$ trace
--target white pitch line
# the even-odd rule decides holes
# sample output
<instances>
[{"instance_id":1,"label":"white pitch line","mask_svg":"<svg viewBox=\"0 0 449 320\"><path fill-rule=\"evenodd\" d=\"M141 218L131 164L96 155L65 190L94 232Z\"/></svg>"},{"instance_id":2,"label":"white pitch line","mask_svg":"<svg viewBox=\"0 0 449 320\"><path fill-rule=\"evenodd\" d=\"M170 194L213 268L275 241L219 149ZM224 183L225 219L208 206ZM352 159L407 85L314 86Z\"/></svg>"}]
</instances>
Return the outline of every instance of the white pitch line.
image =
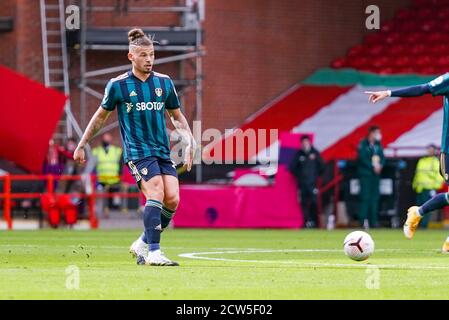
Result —
<instances>
[{"instance_id":1,"label":"white pitch line","mask_svg":"<svg viewBox=\"0 0 449 320\"><path fill-rule=\"evenodd\" d=\"M287 264L294 264L306 267L331 267L354 268L359 268L374 267L386 269L400 269L423 270L449 270L449 266L439 266L431 265L427 266L388 264L363 264L325 263L317 262L315 263L301 262L289 260L258 260L236 259L232 259L220 257L215 258L213 257L208 257L205 255L241 254L239 253L271 253L294 252L343 252L343 250L331 249L285 249L275 250L269 249L271 250L243 250L225 251L203 252L184 253L177 256L192 259L215 261L237 262L250 263ZM405 251L407 250L395 249L379 249L375 251L389 252L400 251Z\"/></svg>"}]
</instances>

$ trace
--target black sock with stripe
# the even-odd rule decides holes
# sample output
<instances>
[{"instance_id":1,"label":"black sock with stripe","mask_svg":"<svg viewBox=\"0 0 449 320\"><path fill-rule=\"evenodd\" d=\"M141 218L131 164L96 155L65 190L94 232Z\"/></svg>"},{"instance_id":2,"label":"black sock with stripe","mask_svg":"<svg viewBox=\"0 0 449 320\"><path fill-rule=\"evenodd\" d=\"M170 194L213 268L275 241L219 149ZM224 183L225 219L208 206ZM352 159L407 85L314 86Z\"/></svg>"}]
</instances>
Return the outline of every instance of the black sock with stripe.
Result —
<instances>
[{"instance_id":1,"label":"black sock with stripe","mask_svg":"<svg viewBox=\"0 0 449 320\"><path fill-rule=\"evenodd\" d=\"M164 206L162 207L161 216L161 223L162 229L165 229L170 223L176 211L175 210L171 210Z\"/></svg>"}]
</instances>

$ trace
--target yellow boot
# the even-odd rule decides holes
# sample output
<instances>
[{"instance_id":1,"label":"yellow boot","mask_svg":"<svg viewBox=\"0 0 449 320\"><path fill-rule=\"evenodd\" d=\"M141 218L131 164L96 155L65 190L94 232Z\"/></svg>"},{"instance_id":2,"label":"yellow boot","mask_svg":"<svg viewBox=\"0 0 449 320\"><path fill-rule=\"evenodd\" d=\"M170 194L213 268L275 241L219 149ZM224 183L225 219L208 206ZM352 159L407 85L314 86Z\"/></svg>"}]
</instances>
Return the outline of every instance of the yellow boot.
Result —
<instances>
[{"instance_id":1,"label":"yellow boot","mask_svg":"<svg viewBox=\"0 0 449 320\"><path fill-rule=\"evenodd\" d=\"M413 206L408 209L407 218L407 219L403 227L403 231L406 238L408 239L412 239L422 217L419 215L418 211L419 207L417 206Z\"/></svg>"},{"instance_id":2,"label":"yellow boot","mask_svg":"<svg viewBox=\"0 0 449 320\"><path fill-rule=\"evenodd\" d=\"M442 253L449 253L449 237L444 243L442 249Z\"/></svg>"}]
</instances>

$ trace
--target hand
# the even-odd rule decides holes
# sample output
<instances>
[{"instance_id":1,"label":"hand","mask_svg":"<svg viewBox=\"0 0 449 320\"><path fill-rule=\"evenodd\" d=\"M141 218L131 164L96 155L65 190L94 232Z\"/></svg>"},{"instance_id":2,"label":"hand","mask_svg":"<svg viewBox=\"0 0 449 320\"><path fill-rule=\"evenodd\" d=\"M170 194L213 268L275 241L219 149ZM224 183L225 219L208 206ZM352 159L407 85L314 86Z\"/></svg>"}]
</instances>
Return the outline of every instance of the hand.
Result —
<instances>
[{"instance_id":1,"label":"hand","mask_svg":"<svg viewBox=\"0 0 449 320\"><path fill-rule=\"evenodd\" d=\"M80 146L78 145L74 152L73 158L75 161L76 162L80 164L84 164L86 161L84 146Z\"/></svg>"},{"instance_id":2,"label":"hand","mask_svg":"<svg viewBox=\"0 0 449 320\"><path fill-rule=\"evenodd\" d=\"M184 163L183 167L187 169L188 172L192 171L191 170L192 165L194 156L194 146L191 144L190 144L186 147L185 152Z\"/></svg>"},{"instance_id":3,"label":"hand","mask_svg":"<svg viewBox=\"0 0 449 320\"><path fill-rule=\"evenodd\" d=\"M374 104L375 103L378 101L382 100L385 98L389 97L389 92L387 91L375 91L377 92L369 91L365 91L365 93L370 95L369 98L369 102Z\"/></svg>"},{"instance_id":4,"label":"hand","mask_svg":"<svg viewBox=\"0 0 449 320\"><path fill-rule=\"evenodd\" d=\"M380 175L382 170L382 166L375 166L374 168L374 172L378 175Z\"/></svg>"}]
</instances>

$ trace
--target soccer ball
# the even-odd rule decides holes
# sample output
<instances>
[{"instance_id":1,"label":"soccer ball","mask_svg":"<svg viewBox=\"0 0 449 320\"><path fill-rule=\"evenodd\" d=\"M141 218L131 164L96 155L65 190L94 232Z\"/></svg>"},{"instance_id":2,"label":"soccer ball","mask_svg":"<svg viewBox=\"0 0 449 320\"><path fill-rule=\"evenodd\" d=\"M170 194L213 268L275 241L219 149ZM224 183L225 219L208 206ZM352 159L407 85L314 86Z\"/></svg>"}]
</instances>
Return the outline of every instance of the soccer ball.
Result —
<instances>
[{"instance_id":1,"label":"soccer ball","mask_svg":"<svg viewBox=\"0 0 449 320\"><path fill-rule=\"evenodd\" d=\"M344 241L344 251L346 255L351 259L357 261L362 261L367 259L374 251L375 246L373 240L369 234L365 232L361 231L354 231L347 235Z\"/></svg>"}]
</instances>

